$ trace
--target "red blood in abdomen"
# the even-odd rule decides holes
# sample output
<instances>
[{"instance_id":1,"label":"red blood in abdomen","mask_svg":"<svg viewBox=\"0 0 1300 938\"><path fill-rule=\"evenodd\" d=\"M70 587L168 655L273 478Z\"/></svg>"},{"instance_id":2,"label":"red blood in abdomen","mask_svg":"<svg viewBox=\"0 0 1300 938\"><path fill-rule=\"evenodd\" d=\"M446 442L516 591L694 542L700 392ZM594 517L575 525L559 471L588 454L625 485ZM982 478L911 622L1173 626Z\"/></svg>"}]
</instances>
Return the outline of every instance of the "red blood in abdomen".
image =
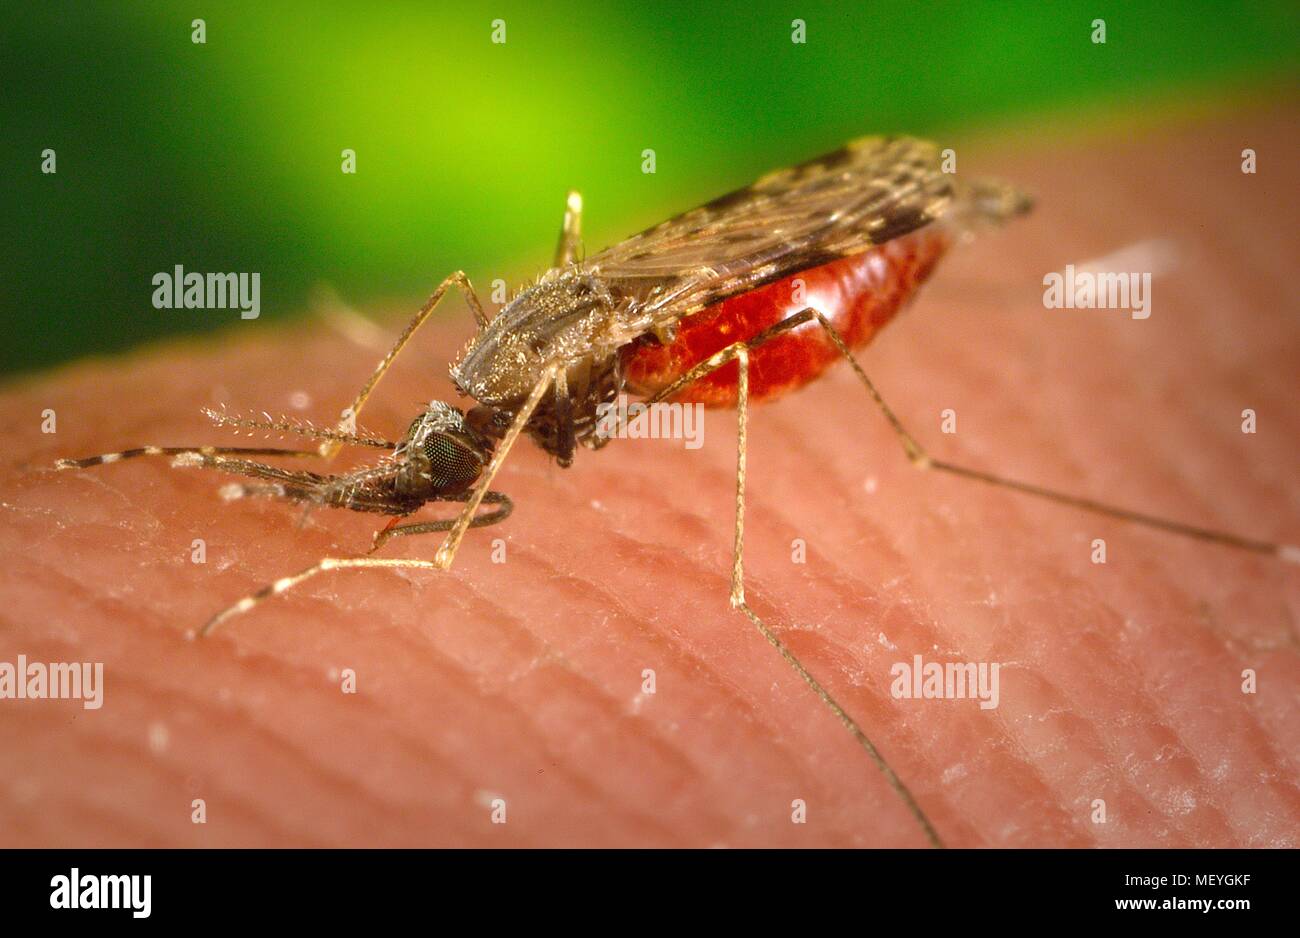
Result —
<instances>
[{"instance_id":1,"label":"red blood in abdomen","mask_svg":"<svg viewBox=\"0 0 1300 938\"><path fill-rule=\"evenodd\" d=\"M804 271L726 300L682 319L674 342L662 346L649 336L623 349L623 364L630 391L650 395L728 345L746 339L810 306L821 311L852 348L862 346L907 303L949 246L950 238L943 230L925 230L895 239L872 250ZM764 343L750 353L750 400L773 398L810 382L841 357L825 330L814 320ZM674 399L721 407L736 406L738 367L733 361L684 388Z\"/></svg>"}]
</instances>

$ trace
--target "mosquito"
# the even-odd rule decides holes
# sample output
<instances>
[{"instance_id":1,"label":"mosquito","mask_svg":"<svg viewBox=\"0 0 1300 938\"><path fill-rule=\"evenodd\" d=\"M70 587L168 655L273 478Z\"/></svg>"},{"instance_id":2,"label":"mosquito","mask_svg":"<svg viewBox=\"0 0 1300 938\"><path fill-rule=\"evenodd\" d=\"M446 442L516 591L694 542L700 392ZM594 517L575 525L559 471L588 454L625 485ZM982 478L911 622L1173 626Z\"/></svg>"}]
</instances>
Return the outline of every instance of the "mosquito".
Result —
<instances>
[{"instance_id":1,"label":"mosquito","mask_svg":"<svg viewBox=\"0 0 1300 938\"><path fill-rule=\"evenodd\" d=\"M582 198L570 191L553 266L488 319L467 276L459 270L443 280L401 333L334 428L209 412L218 425L314 438L317 448L151 447L55 463L58 469L80 469L139 456L172 456L172 465L213 469L258 480L224 486L225 498L264 497L391 516L364 557L331 557L267 585L213 616L195 635L206 636L220 624L325 572L350 569L398 568L448 570L468 529L503 522L513 509L508 495L490 488L513 445L524 434L562 466L570 465L579 446L597 450L619 434L601 433L597 410L628 392L651 404L671 400L734 408L739 421L730 604L747 618L864 749L935 848L944 844L922 807L859 725L746 602L743 563L748 406L803 386L841 359L847 362L915 468L948 473L1187 537L1293 561L1300 559L1297 548L1183 524L932 458L906 429L853 355L907 304L949 248L975 233L1028 212L1032 200L1012 186L992 180L964 180L943 171L937 146L909 137L867 137L799 165L770 173L745 187L657 225L589 258L581 258ZM474 316L478 332L450 368L451 380L472 405L465 409L434 400L395 443L356 432L354 422L398 355L452 287L460 289ZM285 468L262 461L263 457L334 457L344 444L385 450L375 464L340 475ZM391 537L447 532L432 560L372 556ZM464 504L456 518L401 523L431 501Z\"/></svg>"}]
</instances>

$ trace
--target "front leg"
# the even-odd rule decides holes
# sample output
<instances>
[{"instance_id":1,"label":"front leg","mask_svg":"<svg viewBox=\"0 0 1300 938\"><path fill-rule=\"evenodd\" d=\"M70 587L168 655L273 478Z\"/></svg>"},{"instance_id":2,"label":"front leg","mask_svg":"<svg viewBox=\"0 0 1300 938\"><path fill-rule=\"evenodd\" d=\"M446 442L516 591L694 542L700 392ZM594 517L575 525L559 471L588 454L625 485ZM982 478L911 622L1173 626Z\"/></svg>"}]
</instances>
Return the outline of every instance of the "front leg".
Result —
<instances>
[{"instance_id":1,"label":"front leg","mask_svg":"<svg viewBox=\"0 0 1300 938\"><path fill-rule=\"evenodd\" d=\"M553 388L556 426L555 455L560 466L566 468L572 465L576 443L576 438L573 408L573 401L568 389L566 368L561 367L556 373Z\"/></svg>"},{"instance_id":2,"label":"front leg","mask_svg":"<svg viewBox=\"0 0 1300 938\"><path fill-rule=\"evenodd\" d=\"M564 367L561 361L553 361L542 370L529 396L515 414L511 425L496 447L491 460L476 484L464 509L436 554L433 563L437 569L446 570L450 568L463 537L470 526L496 475L517 439L524 430L541 400Z\"/></svg>"},{"instance_id":3,"label":"front leg","mask_svg":"<svg viewBox=\"0 0 1300 938\"><path fill-rule=\"evenodd\" d=\"M373 553L393 537L450 531L455 525L457 519L453 518L403 524L399 523L406 515L393 518L387 525L374 534L372 546L369 553ZM481 503L499 506L492 510L474 516L469 525L470 529L497 524L507 519L513 510L513 502L505 493L494 491L486 491ZM467 501L470 496L468 492L462 497L448 500Z\"/></svg>"},{"instance_id":4,"label":"front leg","mask_svg":"<svg viewBox=\"0 0 1300 938\"><path fill-rule=\"evenodd\" d=\"M451 286L458 287L470 306L479 330L486 328L488 321L480 302L468 278L463 271L455 271L442 281L401 333L390 350L380 362L369 379L359 392L339 423L339 431L344 434L354 434L356 420L375 387L416 332L427 320ZM320 446L320 455L331 460L341 448L339 442L326 442Z\"/></svg>"}]
</instances>

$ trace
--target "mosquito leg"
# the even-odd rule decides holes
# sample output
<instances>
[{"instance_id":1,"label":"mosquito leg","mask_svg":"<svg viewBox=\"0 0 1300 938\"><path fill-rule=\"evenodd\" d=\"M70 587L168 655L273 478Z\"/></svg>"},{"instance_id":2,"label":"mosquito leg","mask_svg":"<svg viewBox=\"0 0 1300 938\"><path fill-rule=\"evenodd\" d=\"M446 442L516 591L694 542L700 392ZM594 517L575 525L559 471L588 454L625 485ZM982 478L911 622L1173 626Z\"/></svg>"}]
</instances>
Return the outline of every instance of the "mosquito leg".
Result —
<instances>
[{"instance_id":1,"label":"mosquito leg","mask_svg":"<svg viewBox=\"0 0 1300 938\"><path fill-rule=\"evenodd\" d=\"M571 466L576 445L573 402L568 390L566 370L562 368L556 372L554 384L554 399L557 437L556 442L556 455L558 464L563 467Z\"/></svg>"},{"instance_id":2,"label":"mosquito leg","mask_svg":"<svg viewBox=\"0 0 1300 938\"><path fill-rule=\"evenodd\" d=\"M735 360L738 364L737 404L738 438L734 548L731 588L731 605L742 612L854 738L874 763L917 822L932 847L941 848L943 843L932 823L909 790L858 724L807 669L787 646L748 605L745 598L743 574L743 546L747 445L749 369L749 351L772 337L808 321L812 317L806 316L793 324L786 320L760 333L748 342L730 345L691 369L649 400L654 401L670 396L689 384Z\"/></svg>"},{"instance_id":3,"label":"mosquito leg","mask_svg":"<svg viewBox=\"0 0 1300 938\"><path fill-rule=\"evenodd\" d=\"M570 190L566 198L566 209L554 261L555 268L565 266L575 261L581 250L581 219L583 208L583 202L581 194L575 190Z\"/></svg>"},{"instance_id":4,"label":"mosquito leg","mask_svg":"<svg viewBox=\"0 0 1300 938\"><path fill-rule=\"evenodd\" d=\"M84 469L99 465L115 463L127 459L149 456L170 456L181 460L235 456L315 457L319 454L313 450L294 450L275 448L229 447L169 447L148 446L78 459L59 459L54 462L55 470Z\"/></svg>"},{"instance_id":5,"label":"mosquito leg","mask_svg":"<svg viewBox=\"0 0 1300 938\"><path fill-rule=\"evenodd\" d=\"M560 370L564 366L562 362L554 361L545 367L526 401L517 412L510 428L497 446L492 459L481 477L467 503L435 557L434 564L441 570L449 569L463 537L507 455Z\"/></svg>"},{"instance_id":6,"label":"mosquito leg","mask_svg":"<svg viewBox=\"0 0 1300 938\"><path fill-rule=\"evenodd\" d=\"M377 550L390 539L394 537L449 531L455 524L457 519L453 518L406 524L399 524L402 518L393 518L386 526L375 533L371 553ZM476 515L469 523L470 528L484 527L504 521L513 511L513 503L505 493L488 490L483 497L483 504L493 504L501 507Z\"/></svg>"},{"instance_id":7,"label":"mosquito leg","mask_svg":"<svg viewBox=\"0 0 1300 938\"><path fill-rule=\"evenodd\" d=\"M746 608L743 574L744 502L746 480L749 370L749 348L744 345L738 345L734 354L738 367L737 400L737 458L733 563L730 601L733 608ZM775 638L755 616L755 623L771 642ZM776 645L779 652L784 646L778 641Z\"/></svg>"},{"instance_id":8,"label":"mosquito leg","mask_svg":"<svg viewBox=\"0 0 1300 938\"><path fill-rule=\"evenodd\" d=\"M919 469L932 469L1031 495L1086 511L1183 536L1252 552L1269 555L1300 564L1300 547L1246 538L1234 534L1190 525L1119 507L932 458L925 451L907 431L852 354L844 340L820 312L809 308L797 316L815 318L850 365L897 435L910 461Z\"/></svg>"},{"instance_id":9,"label":"mosquito leg","mask_svg":"<svg viewBox=\"0 0 1300 938\"><path fill-rule=\"evenodd\" d=\"M218 613L206 622L192 637L205 638L218 626L233 617L247 612L266 599L284 593L303 582L325 572L334 570L364 568L387 568L436 569L436 565L429 561L412 559L367 557L363 558L326 558L299 573L284 577L265 586Z\"/></svg>"},{"instance_id":10,"label":"mosquito leg","mask_svg":"<svg viewBox=\"0 0 1300 938\"><path fill-rule=\"evenodd\" d=\"M205 638L219 625L233 617L247 612L265 600L288 591L303 582L327 571L360 568L399 568L439 570L437 563L415 559L363 557L359 558L326 558L299 573L284 577L259 589L213 616L192 637ZM454 519L399 525L400 517L395 517L391 522L375 534L372 552L393 536L407 536L448 530L456 523ZM486 512L471 519L469 527L481 527L503 521L510 513L514 505L504 493L490 491L483 494L481 502L501 506L495 510ZM268 486L241 486L244 495L285 496L284 486L272 485Z\"/></svg>"},{"instance_id":11,"label":"mosquito leg","mask_svg":"<svg viewBox=\"0 0 1300 938\"><path fill-rule=\"evenodd\" d=\"M377 366L375 371L360 391L350 407L345 411L346 417L338 423L340 431L350 434L352 426L375 387L414 334L427 319L449 289L454 285L460 289L473 312L477 326L481 330L487 326L488 322L477 296L468 278L463 271L456 271L443 280L401 333L393 346ZM320 455L328 459L333 459L341 445L333 441L320 444Z\"/></svg>"}]
</instances>

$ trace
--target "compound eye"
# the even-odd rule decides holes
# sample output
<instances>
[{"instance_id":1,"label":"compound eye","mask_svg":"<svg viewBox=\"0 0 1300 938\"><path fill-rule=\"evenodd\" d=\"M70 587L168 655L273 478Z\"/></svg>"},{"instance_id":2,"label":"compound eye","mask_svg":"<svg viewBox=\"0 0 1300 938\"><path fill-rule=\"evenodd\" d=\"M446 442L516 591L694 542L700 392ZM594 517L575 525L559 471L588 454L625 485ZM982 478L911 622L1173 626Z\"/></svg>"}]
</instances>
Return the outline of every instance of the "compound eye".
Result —
<instances>
[{"instance_id":1,"label":"compound eye","mask_svg":"<svg viewBox=\"0 0 1300 938\"><path fill-rule=\"evenodd\" d=\"M482 471L482 461L473 450L448 434L433 433L425 441L423 447L424 453L429 462L431 479L435 487L442 488L474 481Z\"/></svg>"}]
</instances>

